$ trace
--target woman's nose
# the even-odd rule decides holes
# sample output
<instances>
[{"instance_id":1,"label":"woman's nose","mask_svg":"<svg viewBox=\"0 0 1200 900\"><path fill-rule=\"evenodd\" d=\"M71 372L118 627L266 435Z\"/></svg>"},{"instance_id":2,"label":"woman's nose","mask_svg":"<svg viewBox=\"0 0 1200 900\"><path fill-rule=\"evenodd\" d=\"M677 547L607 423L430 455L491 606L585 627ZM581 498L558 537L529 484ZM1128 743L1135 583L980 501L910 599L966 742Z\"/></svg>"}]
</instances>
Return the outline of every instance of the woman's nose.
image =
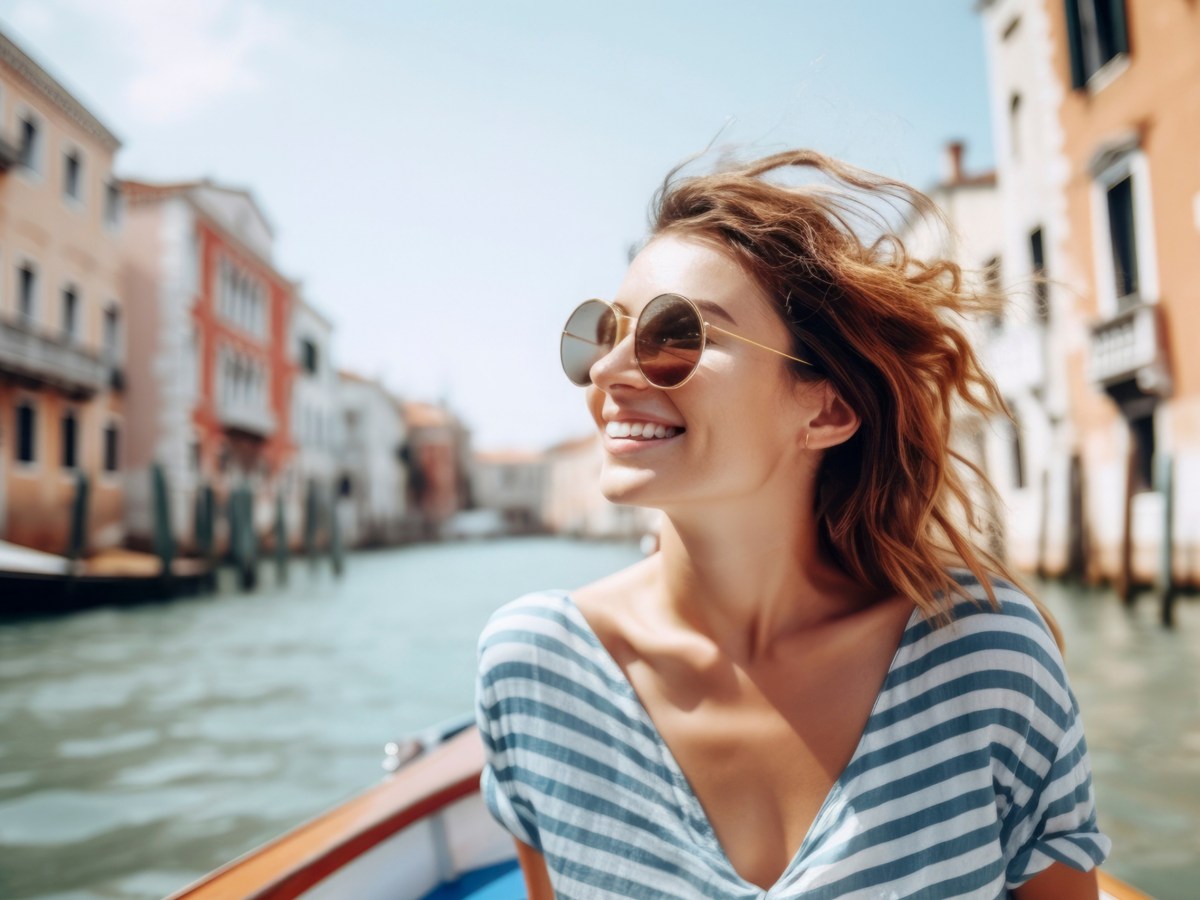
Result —
<instances>
[{"instance_id":1,"label":"woman's nose","mask_svg":"<svg viewBox=\"0 0 1200 900\"><path fill-rule=\"evenodd\" d=\"M632 329L627 330L613 347L593 364L590 370L590 376L593 384L606 391L612 387L621 384L646 388L647 383L636 363L634 351L634 339Z\"/></svg>"}]
</instances>

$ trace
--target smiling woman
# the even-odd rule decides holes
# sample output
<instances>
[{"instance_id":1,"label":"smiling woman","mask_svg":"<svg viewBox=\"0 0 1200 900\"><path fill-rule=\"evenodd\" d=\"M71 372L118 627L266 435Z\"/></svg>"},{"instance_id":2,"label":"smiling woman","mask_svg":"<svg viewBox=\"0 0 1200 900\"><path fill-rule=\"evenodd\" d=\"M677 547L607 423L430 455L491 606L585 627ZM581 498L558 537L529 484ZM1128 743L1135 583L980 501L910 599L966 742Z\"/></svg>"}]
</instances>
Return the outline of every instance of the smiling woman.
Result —
<instances>
[{"instance_id":1,"label":"smiling woman","mask_svg":"<svg viewBox=\"0 0 1200 900\"><path fill-rule=\"evenodd\" d=\"M935 215L928 199L908 187L802 150L701 176L668 179L658 199L651 239L633 261L613 301L588 300L569 317L561 343L564 371L585 393L605 451L600 485L609 500L664 510L660 552L627 569L576 590L532 593L498 609L479 641L478 719L487 757L481 784L491 812L516 838L531 897L671 897L1091 897L1110 842L1097 828L1086 744L1051 616L978 541L987 526L970 503L962 467L987 480L949 445L957 408L991 417L1007 410L955 320L993 308L998 299L972 292L953 263L913 260L875 212L881 200ZM786 186L765 176L789 168L822 174L820 185Z\"/></svg>"}]
</instances>

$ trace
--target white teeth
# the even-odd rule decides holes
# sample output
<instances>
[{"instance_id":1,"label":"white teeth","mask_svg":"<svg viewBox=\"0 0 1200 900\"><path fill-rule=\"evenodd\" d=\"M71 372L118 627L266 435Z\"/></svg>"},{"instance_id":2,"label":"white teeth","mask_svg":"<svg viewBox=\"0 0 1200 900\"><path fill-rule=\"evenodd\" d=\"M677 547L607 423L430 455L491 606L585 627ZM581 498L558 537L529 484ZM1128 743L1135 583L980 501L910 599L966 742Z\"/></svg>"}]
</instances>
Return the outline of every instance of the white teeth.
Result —
<instances>
[{"instance_id":1,"label":"white teeth","mask_svg":"<svg viewBox=\"0 0 1200 900\"><path fill-rule=\"evenodd\" d=\"M665 426L661 424L637 422L617 422L611 421L605 424L605 434L612 438L639 438L643 440L669 438L675 436L681 429L671 426Z\"/></svg>"}]
</instances>

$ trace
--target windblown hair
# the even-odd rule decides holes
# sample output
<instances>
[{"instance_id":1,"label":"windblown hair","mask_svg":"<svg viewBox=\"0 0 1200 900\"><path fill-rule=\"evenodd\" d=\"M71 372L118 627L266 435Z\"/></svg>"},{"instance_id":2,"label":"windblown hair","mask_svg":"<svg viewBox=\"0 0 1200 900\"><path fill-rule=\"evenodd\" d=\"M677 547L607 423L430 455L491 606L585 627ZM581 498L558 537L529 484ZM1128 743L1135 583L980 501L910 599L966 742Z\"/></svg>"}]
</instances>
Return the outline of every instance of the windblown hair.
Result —
<instances>
[{"instance_id":1,"label":"windblown hair","mask_svg":"<svg viewBox=\"0 0 1200 900\"><path fill-rule=\"evenodd\" d=\"M1013 418L994 383L982 367L960 324L966 318L995 312L1004 299L987 289L971 287L959 266L949 260L923 261L912 258L889 222L886 210L945 224L934 202L914 188L809 151L789 151L708 174L682 177L674 169L659 190L652 211L652 235L680 234L710 242L732 257L772 297L793 338L792 353L815 365L790 364L796 379L828 382L860 418L860 427L848 441L826 450L818 471L815 510L823 546L846 572L864 584L911 598L932 621L947 622L955 595L968 596L946 567L965 566L985 587L990 604L998 606L990 575L1010 581L1034 597L981 541L992 522L973 504L963 468L971 473L992 504L999 498L980 467L951 447L952 412ZM762 176L789 167L807 171L822 180L797 186L771 182ZM1061 647L1061 633L1049 612L1034 598Z\"/></svg>"}]
</instances>

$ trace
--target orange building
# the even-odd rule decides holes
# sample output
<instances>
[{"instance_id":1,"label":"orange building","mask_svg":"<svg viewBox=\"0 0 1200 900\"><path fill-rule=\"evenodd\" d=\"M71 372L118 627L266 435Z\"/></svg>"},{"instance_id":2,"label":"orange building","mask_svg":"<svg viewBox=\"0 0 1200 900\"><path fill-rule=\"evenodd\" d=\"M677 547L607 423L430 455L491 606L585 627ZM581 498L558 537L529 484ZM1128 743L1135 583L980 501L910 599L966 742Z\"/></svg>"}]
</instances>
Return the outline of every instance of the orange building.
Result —
<instances>
[{"instance_id":1,"label":"orange building","mask_svg":"<svg viewBox=\"0 0 1200 900\"><path fill-rule=\"evenodd\" d=\"M46 71L5 36L0 33L0 539L59 553L65 551L77 472L87 473L91 482L88 541L91 551L122 542L123 494L121 476L125 439L123 384L125 299L119 280L120 193L111 172L120 141Z\"/></svg>"},{"instance_id":2,"label":"orange building","mask_svg":"<svg viewBox=\"0 0 1200 900\"><path fill-rule=\"evenodd\" d=\"M1064 89L1059 118L1067 167L1065 184L1066 230L1058 251L1062 259L1057 273L1075 290L1086 339L1065 351L1073 417L1083 454L1089 573L1094 577L1150 579L1158 568L1163 539L1173 531L1176 579L1200 585L1200 356L1194 351L1200 340L1200 162L1200 5L1157 0L1074 0L1049 5L1053 68Z\"/></svg>"},{"instance_id":3,"label":"orange building","mask_svg":"<svg viewBox=\"0 0 1200 900\"><path fill-rule=\"evenodd\" d=\"M250 487L256 499L255 520L260 530L268 527L274 516L273 498L282 490L293 502L300 487L289 469L295 452L290 421L292 387L298 365L289 345L295 285L277 270L271 260L273 236L269 224L249 192L204 181L169 184L123 182L127 209L122 286L130 308L129 353L127 522L132 537L146 538L152 526L149 467L156 462L163 464L171 490L173 527L179 537L190 540L196 487L210 483L220 497L241 484Z\"/></svg>"},{"instance_id":4,"label":"orange building","mask_svg":"<svg viewBox=\"0 0 1200 900\"><path fill-rule=\"evenodd\" d=\"M991 71L992 114L1006 237L1004 264L1009 281L1023 273L1047 276L1024 329L1045 344L1044 366L1024 368L1024 384L1015 404L1026 431L1015 455L1031 471L1017 495L1030 494L1036 514L1015 522L1015 545L1038 548L1024 557L1049 574L1070 573L1123 586L1164 579L1169 556L1174 584L1200 584L1200 359L1192 351L1200 336L1200 169L1195 151L1200 134L1200 5L1156 0L980 0Z\"/></svg>"}]
</instances>

